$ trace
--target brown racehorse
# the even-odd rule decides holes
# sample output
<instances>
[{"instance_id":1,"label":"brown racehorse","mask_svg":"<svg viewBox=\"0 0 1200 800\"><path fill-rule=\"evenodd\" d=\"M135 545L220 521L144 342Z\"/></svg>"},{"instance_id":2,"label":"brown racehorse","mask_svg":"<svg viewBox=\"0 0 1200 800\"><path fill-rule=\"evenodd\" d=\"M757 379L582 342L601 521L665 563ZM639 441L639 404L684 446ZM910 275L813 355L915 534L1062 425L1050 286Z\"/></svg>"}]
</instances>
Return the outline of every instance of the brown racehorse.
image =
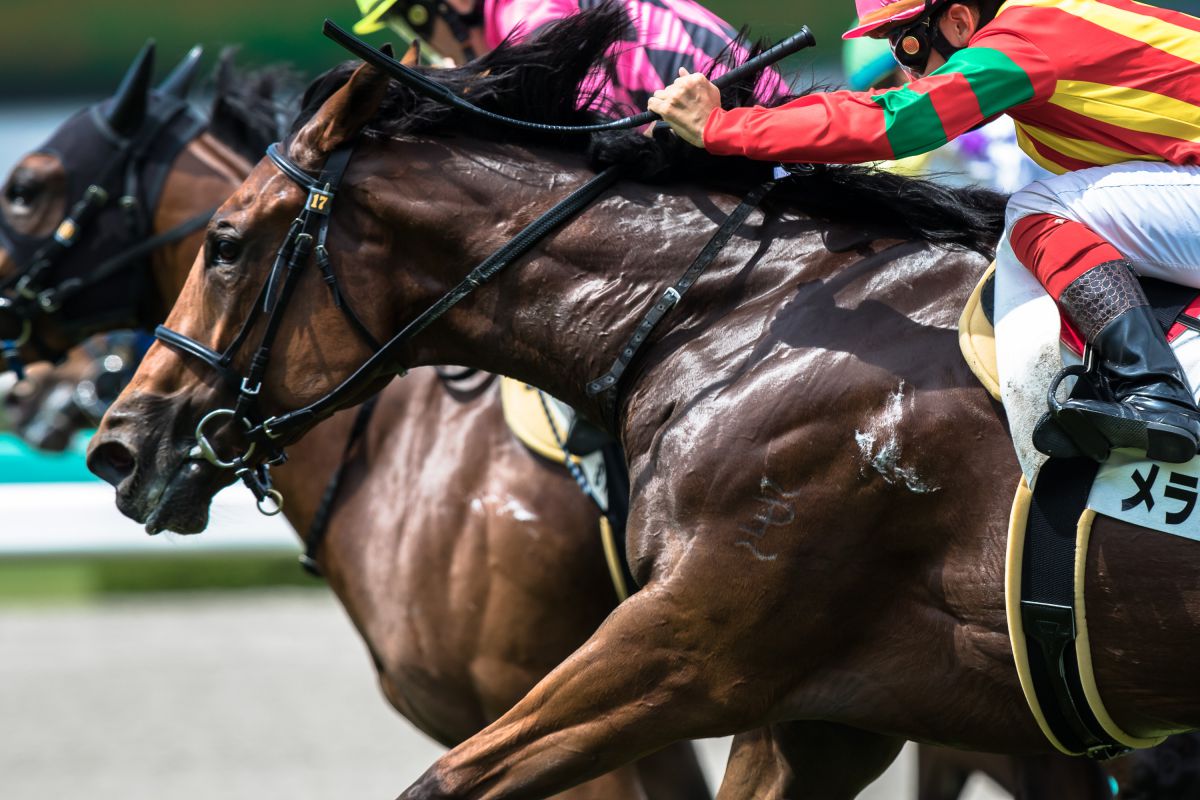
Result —
<instances>
[{"instance_id":1,"label":"brown racehorse","mask_svg":"<svg viewBox=\"0 0 1200 800\"><path fill-rule=\"evenodd\" d=\"M722 797L850 797L894 758L903 737L1007 753L1049 750L1021 695L1008 643L1003 586L1006 520L1019 472L1000 412L962 363L954 330L959 311L987 258L937 245L994 242L1003 203L854 169L830 168L797 177L755 215L655 334L625 382L614 430L626 447L633 483L628 541L639 592L615 609L596 633L499 720L440 758L403 798L510 798L547 796L677 740L755 730L736 739ZM329 222L328 249L347 282L346 293L377 337L390 336L541 211L591 174L580 147L516 133L416 98L364 66L314 97L314 112L284 146L290 160L315 173L339 146L357 141ZM694 180L622 183L398 352L395 365L462 363L528 380L603 421L603 407L582 388L610 367L649 303L680 275L742 193L765 175L761 166L696 158ZM1192 543L1104 522L1097 525L1088 562L1087 608L1099 684L1110 712L1133 734L1180 731L1200 725L1197 551ZM116 484L120 508L157 526L193 530L230 473L189 457L199 419L235 399L202 361L156 345L94 439L89 464ZM216 215L168 325L210 347L224 348L247 317L306 194L274 164L264 160ZM545 121L577 122L574 88L610 40L585 20L440 78L492 110ZM284 309L259 401L265 413L281 413L318 399L371 355L309 270ZM226 427L214 443L227 454L245 445Z\"/></svg>"},{"instance_id":2,"label":"brown racehorse","mask_svg":"<svg viewBox=\"0 0 1200 800\"><path fill-rule=\"evenodd\" d=\"M388 701L425 733L451 747L493 721L590 635L616 603L597 532L597 513L564 470L530 453L508 433L493 380L472 390L447 390L431 368L385 390L364 437L351 453L318 559L325 576L365 641ZM229 73L220 83L210 128L183 149L168 175L154 216L156 232L222 202L240 183L251 167L239 152L261 153L272 134L271 106L259 83ZM332 417L293 451L292 462L277 471L277 482L288 501L285 514L303 538L310 529L319 501L342 456L356 411ZM578 798L701 798L709 796L689 743L643 760L636 769L622 768L563 795ZM35 153L19 162L3 194L4 211L34 233L53 230L56 216L68 205L57 159ZM153 310L170 308L202 242L198 236L155 253L146 296L135 305L150 309L141 323L154 326ZM70 345L68 319L51 319L41 341ZM0 251L0 276L15 269L9 253ZM75 148L99 147L103 143L72 135ZM29 199L28 207L13 208L16 196ZM57 357L58 349L47 349L33 356ZM86 115L65 124L87 124Z\"/></svg>"}]
</instances>

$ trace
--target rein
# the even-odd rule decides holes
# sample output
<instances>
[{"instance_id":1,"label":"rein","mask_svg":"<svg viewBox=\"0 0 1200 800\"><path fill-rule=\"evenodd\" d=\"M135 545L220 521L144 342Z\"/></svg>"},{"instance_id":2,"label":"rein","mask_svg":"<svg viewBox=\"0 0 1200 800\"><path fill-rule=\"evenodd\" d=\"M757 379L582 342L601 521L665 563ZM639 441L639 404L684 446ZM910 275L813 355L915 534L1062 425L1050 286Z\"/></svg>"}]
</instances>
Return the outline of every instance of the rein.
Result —
<instances>
[{"instance_id":1,"label":"rein","mask_svg":"<svg viewBox=\"0 0 1200 800\"><path fill-rule=\"evenodd\" d=\"M308 192L304 207L291 225L261 293L231 344L222 354L185 335L160 325L154 333L161 343L210 365L238 395L235 407L212 410L198 423L189 457L204 460L220 469L232 469L254 494L263 514L278 514L282 509L282 496L270 486L268 466L285 460L282 445L362 395L368 386L385 376L406 373L397 356L409 342L460 302L534 248L543 238L587 208L626 174L623 164L607 167L550 208L472 270L467 276L381 346L377 344L351 308L339 299L325 243L335 195L353 151L353 143L340 146L328 156L322 176L315 177L290 160L275 143L268 148L267 156L286 177ZM375 353L335 388L303 408L267 418L261 416L256 401L279 325L303 267L313 251L339 306ZM666 307L661 300L642 323L610 374L599 380L600 389L615 392L619 377L650 331L714 258L751 211L774 184L769 182L752 191L724 223L675 287L666 290L675 297ZM634 127L657 118L649 113L597 126L548 126L511 119L480 109L326 21L326 33L369 62L389 71L418 77L422 85L437 86L438 92L429 96L455 106L521 127L580 133ZM806 26L797 34L717 79L717 86L726 86L814 42ZM205 432L210 423L232 420L241 425L248 448L231 459L221 459ZM268 323L245 378L230 366L259 316L266 313ZM268 457L256 468L249 464L260 444Z\"/></svg>"},{"instance_id":2,"label":"rein","mask_svg":"<svg viewBox=\"0 0 1200 800\"><path fill-rule=\"evenodd\" d=\"M415 92L443 104L492 121L519 128L547 133L587 134L636 128L661 119L658 115L649 111L602 123L575 126L538 123L505 116L477 106L421 72L406 65L351 34L326 18L323 28L323 34L358 58L380 70ZM807 26L802 26L798 32L720 76L713 82L720 88L731 86L788 56L816 44L815 38Z\"/></svg>"}]
</instances>

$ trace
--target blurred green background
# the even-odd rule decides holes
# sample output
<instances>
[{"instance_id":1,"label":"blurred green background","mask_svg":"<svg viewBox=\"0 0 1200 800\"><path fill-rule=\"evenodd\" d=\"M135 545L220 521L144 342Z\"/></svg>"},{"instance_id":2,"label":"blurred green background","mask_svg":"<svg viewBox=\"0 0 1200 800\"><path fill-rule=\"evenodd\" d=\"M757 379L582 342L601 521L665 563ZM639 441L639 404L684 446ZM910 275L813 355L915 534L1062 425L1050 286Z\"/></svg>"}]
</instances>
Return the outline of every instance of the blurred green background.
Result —
<instances>
[{"instance_id":1,"label":"blurred green background","mask_svg":"<svg viewBox=\"0 0 1200 800\"><path fill-rule=\"evenodd\" d=\"M320 35L321 23L326 16L348 28L358 17L354 0L287 0L209 0L195 3L149 2L145 0L67 1L47 4L44 0L3 0L4 47L0 48L0 97L33 99L51 94L92 95L110 92L139 46L149 37L156 38L161 67L199 41L215 52L221 45L241 44L243 58L252 65L283 61L308 74L316 74L345 57L345 52ZM801 7L761 0L737 3L726 0L713 6L733 24L753 23L754 32L778 37L806 22L825 43L832 43L852 13L835 4L812 5L820 11L801 13ZM383 32L373 37L380 43L388 38Z\"/></svg>"},{"instance_id":2,"label":"blurred green background","mask_svg":"<svg viewBox=\"0 0 1200 800\"><path fill-rule=\"evenodd\" d=\"M341 58L344 52L320 36L320 24L326 16L348 27L357 16L354 0L287 0L210 0L188 3L135 0L64 0L52 4L39 0L2 0L3 46L0 50L0 96L4 101L62 96L96 95L110 91L135 51L148 36L156 38L163 63L181 56L186 48L199 41L214 50L224 44L241 44L247 63L288 62L307 74L315 74ZM707 4L734 25L749 24L756 35L778 38L794 31L801 23L810 25L820 43L795 66L818 62L821 74L837 68L841 33L853 16L853 1L776 3L769 0L711 0ZM1168 0L1158 4L1200 14L1200 0Z\"/></svg>"}]
</instances>

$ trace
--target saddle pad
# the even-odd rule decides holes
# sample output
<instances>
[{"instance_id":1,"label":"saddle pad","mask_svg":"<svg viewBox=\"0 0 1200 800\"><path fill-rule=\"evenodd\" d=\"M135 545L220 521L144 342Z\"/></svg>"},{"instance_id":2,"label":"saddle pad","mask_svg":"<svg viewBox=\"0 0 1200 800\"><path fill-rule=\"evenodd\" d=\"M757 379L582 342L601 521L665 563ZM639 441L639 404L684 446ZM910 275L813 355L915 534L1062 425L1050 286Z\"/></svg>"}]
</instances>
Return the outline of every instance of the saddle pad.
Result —
<instances>
[{"instance_id":1,"label":"saddle pad","mask_svg":"<svg viewBox=\"0 0 1200 800\"><path fill-rule=\"evenodd\" d=\"M566 455L559 439L565 440L570 423L571 408L560 401L529 385L511 378L501 377L501 400L504 416L510 430L521 443L534 453L558 464L566 465ZM570 455L571 462L579 467L591 490L592 498L604 512L608 512L607 475L603 454L599 451L583 456Z\"/></svg>"},{"instance_id":2,"label":"saddle pad","mask_svg":"<svg viewBox=\"0 0 1200 800\"><path fill-rule=\"evenodd\" d=\"M960 349L967 364L978 380L995 400L1001 400L1000 386L996 360L995 330L984 307L983 300L985 286L995 273L995 262L985 272L969 297L959 320L959 339Z\"/></svg>"},{"instance_id":3,"label":"saddle pad","mask_svg":"<svg viewBox=\"0 0 1200 800\"><path fill-rule=\"evenodd\" d=\"M503 376L500 385L503 414L510 431L530 451L551 461L566 466L566 456L558 438L566 438L570 421L562 403L528 384ZM599 521L601 539L608 568L619 601L624 601L629 596L629 583L624 562L623 548L617 540L612 525L606 515L609 511L608 494L608 475L603 454L600 450L585 456L570 456L572 462L578 466L589 484L595 500L604 512Z\"/></svg>"},{"instance_id":4,"label":"saddle pad","mask_svg":"<svg viewBox=\"0 0 1200 800\"><path fill-rule=\"evenodd\" d=\"M539 390L520 381L502 376L500 386L501 400L504 417L509 428L519 441L533 452L556 463L565 464L565 455L555 436L541 399ZM552 416L559 435L565 439L569 421L555 402L546 402Z\"/></svg>"},{"instance_id":5,"label":"saddle pad","mask_svg":"<svg viewBox=\"0 0 1200 800\"><path fill-rule=\"evenodd\" d=\"M986 320L978 300L984 281L975 289L960 321L960 345L974 373L997 381L1017 454L1025 479L1032 486L1046 457L1032 447L1032 434L1037 422L1047 410L1046 393L1052 379L1065 364L1080 363L1077 355L1060 343L1061 325L1058 307L1033 276L1016 259L1006 242L1001 242L995 266L995 323L991 352L987 351ZM1086 507L1102 514L1155 530L1200 540L1200 512L1195 508L1200 487L1200 456L1185 465L1152 462L1127 451L1117 451L1100 469ZM1174 337L1171 344L1193 387L1200 386L1200 333L1187 329ZM981 382L991 392L987 379L980 377ZM1066 389L1074 384L1068 379Z\"/></svg>"}]
</instances>

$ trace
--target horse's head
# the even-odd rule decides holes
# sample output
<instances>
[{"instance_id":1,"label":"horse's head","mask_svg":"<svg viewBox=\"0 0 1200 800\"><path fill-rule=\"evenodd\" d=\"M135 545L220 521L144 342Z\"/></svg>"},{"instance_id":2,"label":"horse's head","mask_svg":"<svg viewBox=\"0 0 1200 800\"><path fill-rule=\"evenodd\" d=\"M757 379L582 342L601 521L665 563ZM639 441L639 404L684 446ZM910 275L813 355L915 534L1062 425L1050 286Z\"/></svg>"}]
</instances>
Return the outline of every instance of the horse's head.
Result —
<instances>
[{"instance_id":1,"label":"horse's head","mask_svg":"<svg viewBox=\"0 0 1200 800\"><path fill-rule=\"evenodd\" d=\"M272 442L243 436L269 414L299 407L321 395L370 356L377 344L370 331L385 331L379 299L386 290L378 270L353 269L384 257L372 242L393 240L368 210L376 200L369 181L353 190L339 182L361 128L376 112L387 89L387 76L364 65L322 103L314 115L283 145L278 157L263 159L208 223L204 242L165 326L170 332L147 355L141 370L106 416L89 452L88 467L116 487L118 507L153 532L164 529L198 533L206 525L209 501L218 490L277 450ZM355 316L352 307L371 311L369 315Z\"/></svg>"},{"instance_id":2,"label":"horse's head","mask_svg":"<svg viewBox=\"0 0 1200 800\"><path fill-rule=\"evenodd\" d=\"M245 183L214 215L181 295L134 379L106 416L90 447L89 468L116 487L118 508L153 531L199 532L207 523L209 501L238 476L262 497L266 494L258 467L325 416L378 390L398 365L475 362L479 339L496 341L502 295L492 292L456 306L444 321L466 336L423 334L419 341L395 340L364 373L358 370L407 319L416 331L431 316L417 314L546 206L546 185L580 181L587 172L579 139L570 154L545 149L544 164L526 148L562 145L562 137L541 132L512 137L504 125L446 111L445 106L388 82L386 75L365 64L351 73L339 67L311 87L296 131L254 168ZM627 25L614 6L603 11L568 19L522 43L507 45L462 68L437 73L437 80L452 91L508 114L561 125L595 121L579 88ZM560 259L524 268L525 297L547 297L548 269L557 277L578 275ZM521 325L543 330L545 308L530 302L519 316ZM536 361L544 349L539 342L516 350ZM357 372L349 390L329 393Z\"/></svg>"},{"instance_id":3,"label":"horse's head","mask_svg":"<svg viewBox=\"0 0 1200 800\"><path fill-rule=\"evenodd\" d=\"M195 48L157 88L151 86L155 49L150 43L137 56L113 97L80 111L60 126L43 145L19 160L0 193L0 335L11 367L22 361L56 359L92 332L145 323L148 306L166 307L148 302L150 249L142 247L149 237L162 232L163 220L157 216L174 160L205 129L205 123L185 99L201 55ZM161 242L159 246L184 238L197 230L200 221Z\"/></svg>"}]
</instances>

